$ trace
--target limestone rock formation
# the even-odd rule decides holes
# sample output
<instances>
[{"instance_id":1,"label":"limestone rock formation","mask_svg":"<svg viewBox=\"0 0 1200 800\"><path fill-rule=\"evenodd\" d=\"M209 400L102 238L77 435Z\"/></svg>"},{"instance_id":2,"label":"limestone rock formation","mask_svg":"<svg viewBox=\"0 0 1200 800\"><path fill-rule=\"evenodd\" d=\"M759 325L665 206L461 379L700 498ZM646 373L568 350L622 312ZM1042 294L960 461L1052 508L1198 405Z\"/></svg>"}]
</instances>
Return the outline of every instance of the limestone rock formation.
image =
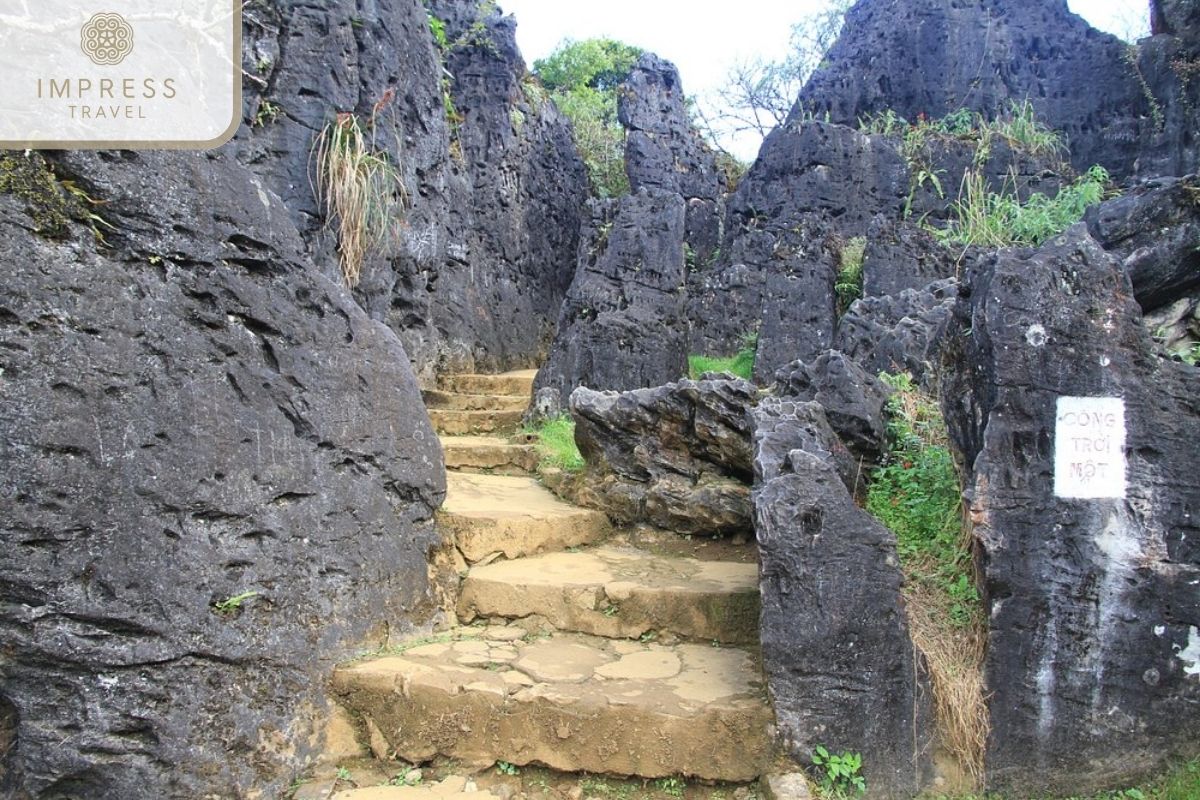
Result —
<instances>
[{"instance_id":1,"label":"limestone rock formation","mask_svg":"<svg viewBox=\"0 0 1200 800\"><path fill-rule=\"evenodd\" d=\"M756 400L754 387L746 381L707 377L699 381L685 380L655 388L617 393L576 389L569 402L576 423L576 440L589 466L580 500L604 510L616 521L626 523L648 522L661 528L687 534L724 535L749 532L750 423L745 412Z\"/></svg>"},{"instance_id":2,"label":"limestone rock formation","mask_svg":"<svg viewBox=\"0 0 1200 800\"><path fill-rule=\"evenodd\" d=\"M390 627L402 631L428 613L426 551L437 543L430 517L445 491L441 457L403 347L392 331L367 317L342 287L316 268L282 200L236 161L234 144L213 153L65 153L49 162L14 152L0 160L7 176L19 175L38 192L0 193L0 284L0 457L5 465L0 504L0 647L5 653L0 684L0 795L21 798L233 797L282 791L319 746L326 680L336 661ZM45 210L72 204L67 182L103 203L105 247L85 224L65 221L51 232Z\"/></svg>"},{"instance_id":3,"label":"limestone rock formation","mask_svg":"<svg viewBox=\"0 0 1200 800\"><path fill-rule=\"evenodd\" d=\"M874 374L869 373L841 352L830 349L808 362L796 361L776 372L774 389L775 395L805 401L815 401L822 406L832 428L860 462L869 468L877 462L883 450L886 431L884 408L891 391Z\"/></svg>"},{"instance_id":4,"label":"limestone rock formation","mask_svg":"<svg viewBox=\"0 0 1200 800\"><path fill-rule=\"evenodd\" d=\"M1089 232L1106 248L1122 259L1124 267L1130 276L1136 299L1144 311L1153 311L1200 286L1200 178L1193 175L1178 179L1167 178L1150 181L1136 186L1130 191L1089 210L1087 220Z\"/></svg>"},{"instance_id":5,"label":"limestone rock formation","mask_svg":"<svg viewBox=\"0 0 1200 800\"><path fill-rule=\"evenodd\" d=\"M312 167L314 136L339 113L355 113L377 149L398 165L410 200L398 233L369 256L354 297L369 314L398 332L425 383L436 369L491 370L532 366L546 349L559 304L571 279L587 179L564 118L524 82L525 66L515 46L513 20L470 0L436 0L427 11L447 24L447 53L437 52L425 7L393 0L360 6L347 0L318 4L280 0L249 4L244 11L245 126L232 146L269 189L281 196L289 214L331 278L336 275L336 235L314 197ZM443 88L443 61L451 77Z\"/></svg>"},{"instance_id":6,"label":"limestone rock formation","mask_svg":"<svg viewBox=\"0 0 1200 800\"><path fill-rule=\"evenodd\" d=\"M682 328L684 265L683 246L686 206L680 194L654 189L646 189L614 201L592 201L592 224L584 231L578 256L579 268L561 309L555 343L535 382L537 393L551 387L559 392L564 406L573 389L580 386L605 390L623 390L661 385L686 374L687 364Z\"/></svg>"},{"instance_id":7,"label":"limestone rock formation","mask_svg":"<svg viewBox=\"0 0 1200 800\"><path fill-rule=\"evenodd\" d=\"M1175 750L1193 750L1200 731L1194 710L1200 699L1196 583L1200 578L1195 508L1200 504L1200 486L1195 479L1195 442L1200 434L1197 369L1155 356L1121 260L1101 249L1081 223L1038 250L1003 250L972 269L954 327L962 357L954 363L943 394L947 422L970 472L969 499L984 577L983 592L990 612L986 670L991 726L986 765L989 788L1022 794L1079 793L1125 781L1152 770ZM1085 415L1060 405L1064 398L1084 398Z\"/></svg>"},{"instance_id":8,"label":"limestone rock formation","mask_svg":"<svg viewBox=\"0 0 1200 800\"><path fill-rule=\"evenodd\" d=\"M933 282L920 290L906 289L897 294L857 300L840 320L834 341L834 347L849 356L870 374L907 372L920 381L940 360L940 347L957 301L958 285L954 279Z\"/></svg>"},{"instance_id":9,"label":"limestone rock formation","mask_svg":"<svg viewBox=\"0 0 1200 800\"><path fill-rule=\"evenodd\" d=\"M790 755L805 764L818 744L835 752L856 751L869 766L872 797L911 797L928 779L931 711L925 671L909 637L900 590L902 580L892 534L857 504L823 453L837 446L830 442L812 449L791 449L793 439L779 434L787 425L787 407L775 403L756 410L755 454L754 521L761 559L762 622L761 635L764 665L776 713L778 734Z\"/></svg>"},{"instance_id":10,"label":"limestone rock formation","mask_svg":"<svg viewBox=\"0 0 1200 800\"><path fill-rule=\"evenodd\" d=\"M850 8L842 35L802 92L792 113L793 120L808 114L821 118L828 113L834 122L855 126L859 118L889 109L912 121L922 114L936 119L962 107L992 115L1004 111L1010 101L1031 99L1040 117L1069 136L1073 162L1080 169L1098 162L1121 176L1134 171L1136 154L1129 142L1149 142L1155 137L1150 104L1127 58L1127 46L1115 37L1098 32L1068 10L1066 0L985 0L981 3L949 4L935 0L868 0Z\"/></svg>"}]
</instances>

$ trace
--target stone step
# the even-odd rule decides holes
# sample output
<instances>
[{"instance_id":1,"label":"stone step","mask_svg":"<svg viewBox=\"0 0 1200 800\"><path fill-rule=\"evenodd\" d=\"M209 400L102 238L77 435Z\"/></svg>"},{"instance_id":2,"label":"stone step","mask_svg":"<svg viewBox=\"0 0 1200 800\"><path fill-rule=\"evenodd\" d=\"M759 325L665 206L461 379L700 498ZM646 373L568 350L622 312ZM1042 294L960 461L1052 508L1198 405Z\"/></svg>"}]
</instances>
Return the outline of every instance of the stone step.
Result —
<instances>
[{"instance_id":1,"label":"stone step","mask_svg":"<svg viewBox=\"0 0 1200 800\"><path fill-rule=\"evenodd\" d=\"M513 628L460 629L454 640L420 644L394 655L374 658L338 668L333 679L334 692L371 735L408 762L423 762L440 755L470 764L502 760L519 766L536 762L560 771L605 773L653 778L677 774L733 782L754 780L763 772L771 753L769 730L772 721L756 657L746 650L698 644L658 645L564 633L526 641L514 638L523 632Z\"/></svg>"},{"instance_id":2,"label":"stone step","mask_svg":"<svg viewBox=\"0 0 1200 800\"><path fill-rule=\"evenodd\" d=\"M454 435L484 434L509 431L515 431L521 423L523 411L429 409L428 412L434 428L439 434Z\"/></svg>"},{"instance_id":3,"label":"stone step","mask_svg":"<svg viewBox=\"0 0 1200 800\"><path fill-rule=\"evenodd\" d=\"M445 463L447 470L478 471L488 471L494 474L529 475L535 473L540 457L536 446L528 444L516 444L506 438L482 436L449 436L441 438Z\"/></svg>"},{"instance_id":4,"label":"stone step","mask_svg":"<svg viewBox=\"0 0 1200 800\"><path fill-rule=\"evenodd\" d=\"M725 643L749 643L757 641L760 608L757 565L655 555L632 547L603 546L584 551L552 553L471 568L462 584L457 613L466 622L479 617L517 619L538 615L559 630L580 632L614 638L638 638L651 632L676 634L688 638Z\"/></svg>"},{"instance_id":5,"label":"stone step","mask_svg":"<svg viewBox=\"0 0 1200 800\"><path fill-rule=\"evenodd\" d=\"M497 374L449 374L438 376L438 387L444 391L463 394L523 396L528 399L532 395L533 382L538 370L518 370Z\"/></svg>"},{"instance_id":6,"label":"stone step","mask_svg":"<svg viewBox=\"0 0 1200 800\"><path fill-rule=\"evenodd\" d=\"M426 390L421 393L428 409L513 411L522 412L528 407L530 398L526 395L461 394L439 390Z\"/></svg>"},{"instance_id":7,"label":"stone step","mask_svg":"<svg viewBox=\"0 0 1200 800\"><path fill-rule=\"evenodd\" d=\"M601 512L577 507L561 501L532 478L486 474L448 473L446 498L439 516L439 524L469 564L473 564L502 555L509 559L598 542L610 533L609 519Z\"/></svg>"}]
</instances>

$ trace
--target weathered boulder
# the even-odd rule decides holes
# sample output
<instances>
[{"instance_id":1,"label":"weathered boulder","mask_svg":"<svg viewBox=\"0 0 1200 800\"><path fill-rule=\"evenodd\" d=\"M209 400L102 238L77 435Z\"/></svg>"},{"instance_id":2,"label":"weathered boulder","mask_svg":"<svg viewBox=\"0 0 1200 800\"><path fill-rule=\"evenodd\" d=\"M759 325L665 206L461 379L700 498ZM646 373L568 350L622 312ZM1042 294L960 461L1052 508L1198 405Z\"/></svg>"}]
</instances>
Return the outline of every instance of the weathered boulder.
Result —
<instances>
[{"instance_id":1,"label":"weathered boulder","mask_svg":"<svg viewBox=\"0 0 1200 800\"><path fill-rule=\"evenodd\" d=\"M561 310L555 342L548 358L536 377L535 389L557 388L564 405L574 388L581 386L605 390L621 390L657 386L675 380L687 372L683 309L685 204L680 194L653 189L644 189L618 200L592 202L593 221L584 232L578 256L579 267Z\"/></svg>"},{"instance_id":2,"label":"weathered boulder","mask_svg":"<svg viewBox=\"0 0 1200 800\"><path fill-rule=\"evenodd\" d=\"M931 367L940 363L940 346L952 316L958 293L958 283L953 279L935 282L919 290L905 289L897 295L864 298L853 303L847 313L840 318L833 347L856 361L869 374L908 372L917 380L922 380Z\"/></svg>"},{"instance_id":3,"label":"weathered boulder","mask_svg":"<svg viewBox=\"0 0 1200 800\"><path fill-rule=\"evenodd\" d=\"M815 401L821 405L832 428L866 470L877 463L885 447L886 425L884 409L891 391L876 376L865 371L851 359L839 351L829 349L808 362L796 361L775 372L774 394L803 401Z\"/></svg>"},{"instance_id":4,"label":"weathered boulder","mask_svg":"<svg viewBox=\"0 0 1200 800\"><path fill-rule=\"evenodd\" d=\"M1185 296L1173 303L1146 314L1143 319L1146 330L1168 353L1188 353L1200 343L1200 292L1195 292L1188 296Z\"/></svg>"},{"instance_id":5,"label":"weathered boulder","mask_svg":"<svg viewBox=\"0 0 1200 800\"><path fill-rule=\"evenodd\" d=\"M1079 224L1037 250L1003 250L972 269L956 321L959 356L944 383L943 404L952 436L972 474L969 495L975 540L980 548L989 625L985 670L991 729L985 760L988 788L1019 794L1077 794L1124 784L1156 768L1174 752L1193 754L1200 737L1200 634L1200 611L1194 586L1200 579L1200 528L1195 511L1200 504L1194 445L1200 435L1199 372L1194 368L1155 356L1121 260L1105 252ZM1065 398L1084 398L1082 409L1063 405Z\"/></svg>"},{"instance_id":6,"label":"weathered boulder","mask_svg":"<svg viewBox=\"0 0 1200 800\"><path fill-rule=\"evenodd\" d=\"M768 396L760 400L759 404L748 411L751 417L755 455L755 469L761 483L772 480L789 470L788 454L795 450L802 450L822 458L832 465L852 495L857 495L864 483L865 475L857 460L831 427L824 408L819 403L786 396Z\"/></svg>"},{"instance_id":7,"label":"weathered boulder","mask_svg":"<svg viewBox=\"0 0 1200 800\"><path fill-rule=\"evenodd\" d=\"M1200 5L1193 0L1150 0L1152 33L1173 35L1188 38L1194 42L1200 42Z\"/></svg>"},{"instance_id":8,"label":"weathered boulder","mask_svg":"<svg viewBox=\"0 0 1200 800\"><path fill-rule=\"evenodd\" d=\"M753 414L765 421L755 432L754 524L759 546L762 605L760 636L767 679L776 715L778 735L789 755L806 765L818 744L833 752L860 751L873 798L911 797L925 784L930 770L930 696L923 664L909 637L900 589L902 581L893 534L858 506L826 456L818 448L816 453L801 449L786 450L790 438L781 436L781 407L769 405Z\"/></svg>"},{"instance_id":9,"label":"weathered boulder","mask_svg":"<svg viewBox=\"0 0 1200 800\"><path fill-rule=\"evenodd\" d=\"M319 749L327 678L337 660L431 615L425 554L438 542L430 519L444 492L441 456L404 349L392 330L368 318L345 290L317 269L280 198L235 160L238 142L211 153L64 153L51 162L14 152L0 160L7 177L25 176L0 193L0 457L5 465L0 494L0 741L0 795L18 798L240 797L281 794ZM45 209L73 203L65 182L99 200L107 246L98 246L88 225L65 221L49 240Z\"/></svg>"},{"instance_id":10,"label":"weathered boulder","mask_svg":"<svg viewBox=\"0 0 1200 800\"><path fill-rule=\"evenodd\" d=\"M818 122L795 123L773 129L764 142L758 157L728 201L727 239L746 230L789 227L808 214L821 213L838 221L839 231L846 235L866 234L870 222L879 213L898 217L908 193L908 173L904 160L887 137L865 135L852 127Z\"/></svg>"},{"instance_id":11,"label":"weathered boulder","mask_svg":"<svg viewBox=\"0 0 1200 800\"><path fill-rule=\"evenodd\" d=\"M678 193L686 199L719 200L724 190L724 176L717 167L715 156L691 123L678 70L674 65L652 53L645 53L638 59L618 93L618 116L627 133L626 169L633 192L644 186Z\"/></svg>"},{"instance_id":12,"label":"weathered boulder","mask_svg":"<svg viewBox=\"0 0 1200 800\"><path fill-rule=\"evenodd\" d=\"M1152 311L1179 298L1200 285L1200 178L1194 175L1183 178L1163 178L1142 183L1120 196L1089 209L1086 219L1090 234L1121 259L1131 279L1136 299L1145 311Z\"/></svg>"},{"instance_id":13,"label":"weathered boulder","mask_svg":"<svg viewBox=\"0 0 1200 800\"><path fill-rule=\"evenodd\" d=\"M570 397L570 410L576 421L576 440L589 467L579 499L603 510L620 523L648 522L658 527L683 533L724 534L745 533L750 531L749 480L751 472L750 427L747 411L756 401L755 388L746 381L709 376L698 381L684 380L658 387L620 393L576 389Z\"/></svg>"}]
</instances>

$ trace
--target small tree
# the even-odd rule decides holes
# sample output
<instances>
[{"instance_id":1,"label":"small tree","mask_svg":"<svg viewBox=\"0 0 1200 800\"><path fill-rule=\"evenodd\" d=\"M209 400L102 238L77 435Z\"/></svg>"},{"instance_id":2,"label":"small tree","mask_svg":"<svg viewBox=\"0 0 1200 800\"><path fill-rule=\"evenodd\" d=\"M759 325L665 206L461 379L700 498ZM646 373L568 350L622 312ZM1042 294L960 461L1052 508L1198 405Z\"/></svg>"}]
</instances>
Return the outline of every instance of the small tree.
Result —
<instances>
[{"instance_id":1,"label":"small tree","mask_svg":"<svg viewBox=\"0 0 1200 800\"><path fill-rule=\"evenodd\" d=\"M579 41L565 41L548 57L534 62L534 72L559 108L572 121L575 142L587 168L593 191L600 197L615 197L628 193L629 185L625 170L624 152L625 132L617 117L617 89L630 73L643 50L611 39L602 38Z\"/></svg>"},{"instance_id":2,"label":"small tree","mask_svg":"<svg viewBox=\"0 0 1200 800\"><path fill-rule=\"evenodd\" d=\"M803 86L819 66L841 32L845 15L854 0L825 0L823 8L806 16L793 25L788 55L781 60L769 61L757 58L737 63L729 71L723 84L707 102L708 110L701 109L697 117L711 140L718 141L726 135L752 132L763 138L774 128L786 120Z\"/></svg>"}]
</instances>

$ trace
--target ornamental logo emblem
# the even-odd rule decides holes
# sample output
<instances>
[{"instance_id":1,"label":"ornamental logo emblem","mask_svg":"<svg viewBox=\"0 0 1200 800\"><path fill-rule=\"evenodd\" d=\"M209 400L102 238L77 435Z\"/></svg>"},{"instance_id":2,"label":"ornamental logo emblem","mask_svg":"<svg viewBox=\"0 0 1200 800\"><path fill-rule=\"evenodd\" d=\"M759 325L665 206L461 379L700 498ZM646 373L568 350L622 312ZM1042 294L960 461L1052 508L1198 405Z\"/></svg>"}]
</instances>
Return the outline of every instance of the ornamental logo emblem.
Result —
<instances>
[{"instance_id":1,"label":"ornamental logo emblem","mask_svg":"<svg viewBox=\"0 0 1200 800\"><path fill-rule=\"evenodd\" d=\"M133 29L123 17L116 13L97 13L81 28L81 49L96 65L115 65L120 63L132 52L134 41Z\"/></svg>"}]
</instances>

